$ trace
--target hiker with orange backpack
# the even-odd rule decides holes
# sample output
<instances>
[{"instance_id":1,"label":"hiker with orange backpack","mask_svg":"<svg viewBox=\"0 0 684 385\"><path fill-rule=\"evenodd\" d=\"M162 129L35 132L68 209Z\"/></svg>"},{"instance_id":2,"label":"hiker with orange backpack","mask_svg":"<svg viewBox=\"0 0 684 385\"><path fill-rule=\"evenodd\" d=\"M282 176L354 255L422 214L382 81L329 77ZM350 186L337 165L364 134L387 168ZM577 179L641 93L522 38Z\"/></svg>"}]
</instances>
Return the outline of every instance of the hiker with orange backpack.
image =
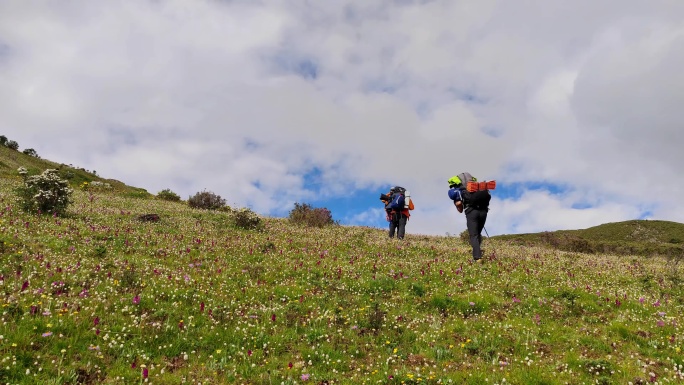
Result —
<instances>
[{"instance_id":1,"label":"hiker with orange backpack","mask_svg":"<svg viewBox=\"0 0 684 385\"><path fill-rule=\"evenodd\" d=\"M477 182L477 179L473 177L469 173L465 172L452 177L448 179L449 189L448 195L456 207L459 213L465 212L467 228L472 249L472 255L475 262L479 261L482 257L482 252L481 248L482 236L481 234L487 218L491 196L489 190L496 187L495 181L485 182Z\"/></svg>"},{"instance_id":2,"label":"hiker with orange backpack","mask_svg":"<svg viewBox=\"0 0 684 385\"><path fill-rule=\"evenodd\" d=\"M410 194L404 187L396 186L391 188L388 194L381 194L380 199L385 205L386 218L389 223L389 237L393 238L396 230L397 239L403 239L405 234L405 227L410 215L410 210L414 209L413 203L410 197Z\"/></svg>"}]
</instances>

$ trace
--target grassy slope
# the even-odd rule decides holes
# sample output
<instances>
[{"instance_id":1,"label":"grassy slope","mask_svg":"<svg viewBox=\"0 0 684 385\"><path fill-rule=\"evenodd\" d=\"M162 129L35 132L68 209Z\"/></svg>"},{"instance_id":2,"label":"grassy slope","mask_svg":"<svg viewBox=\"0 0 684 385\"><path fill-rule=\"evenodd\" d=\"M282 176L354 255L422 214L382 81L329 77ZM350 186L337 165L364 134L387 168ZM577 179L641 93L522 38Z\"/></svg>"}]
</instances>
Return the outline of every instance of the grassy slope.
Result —
<instances>
[{"instance_id":1,"label":"grassy slope","mask_svg":"<svg viewBox=\"0 0 684 385\"><path fill-rule=\"evenodd\" d=\"M73 188L79 188L83 182L89 182L97 181L110 184L114 190L128 194L140 196L145 196L149 195L144 189L128 186L122 182L112 179L106 179L96 175L82 168L57 163L47 160L26 155L19 151L16 151L4 146L0 146L0 179L19 181L22 180L17 172L18 167L23 167L27 169L29 175L33 175L38 174L49 168L58 169L63 177L69 180L70 184Z\"/></svg>"},{"instance_id":2,"label":"grassy slope","mask_svg":"<svg viewBox=\"0 0 684 385\"><path fill-rule=\"evenodd\" d=\"M610 252L619 254L658 255L679 256L684 255L684 224L675 222L655 220L632 220L622 222L609 223L585 229L575 230L564 230L552 232L526 234L504 235L493 237L496 239L522 245L528 245L551 246L560 250L584 252Z\"/></svg>"},{"instance_id":3,"label":"grassy slope","mask_svg":"<svg viewBox=\"0 0 684 385\"><path fill-rule=\"evenodd\" d=\"M195 211L185 205L132 195L123 190L92 192L75 190L75 202L65 218L39 217L17 211L12 190L19 180L3 177L0 189L0 289L2 312L0 327L0 379L15 384L99 383L124 384L140 382L145 369L152 383L219 383L277 384L312 383L382 384L463 383L519 384L644 383L652 377L671 383L683 382L682 363L684 290L681 267L673 260L570 253L488 239L485 265L471 264L468 247L455 238L408 235L406 242L389 241L383 231L368 228L335 226L317 230L290 226L286 220L266 218L260 231L236 229L228 213ZM163 219L157 223L138 223L136 214L157 213Z\"/></svg>"}]
</instances>

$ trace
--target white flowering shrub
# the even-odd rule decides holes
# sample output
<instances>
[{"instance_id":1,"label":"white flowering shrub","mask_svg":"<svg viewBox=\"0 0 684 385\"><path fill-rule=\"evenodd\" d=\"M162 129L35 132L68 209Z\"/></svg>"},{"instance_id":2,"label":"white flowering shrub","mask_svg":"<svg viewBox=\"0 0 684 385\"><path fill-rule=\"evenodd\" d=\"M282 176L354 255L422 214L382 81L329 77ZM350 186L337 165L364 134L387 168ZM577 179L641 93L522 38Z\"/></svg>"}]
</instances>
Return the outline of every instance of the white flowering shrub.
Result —
<instances>
[{"instance_id":1,"label":"white flowering shrub","mask_svg":"<svg viewBox=\"0 0 684 385\"><path fill-rule=\"evenodd\" d=\"M69 205L73 202L72 197L73 190L69 186L68 182L60 177L57 170L53 169L47 169L41 175L27 176L26 169L22 167L18 171L20 175L24 178L24 184L16 190L23 209L30 212L49 213L57 215L61 215L65 213Z\"/></svg>"},{"instance_id":2,"label":"white flowering shrub","mask_svg":"<svg viewBox=\"0 0 684 385\"><path fill-rule=\"evenodd\" d=\"M91 183L90 181L90 187L91 189L102 190L107 190L112 188L112 187L109 183L105 182L96 181L92 181Z\"/></svg>"},{"instance_id":3,"label":"white flowering shrub","mask_svg":"<svg viewBox=\"0 0 684 385\"><path fill-rule=\"evenodd\" d=\"M244 229L254 229L258 228L261 224L261 218L255 212L248 208L242 208L238 209L232 209L232 215L235 226Z\"/></svg>"}]
</instances>

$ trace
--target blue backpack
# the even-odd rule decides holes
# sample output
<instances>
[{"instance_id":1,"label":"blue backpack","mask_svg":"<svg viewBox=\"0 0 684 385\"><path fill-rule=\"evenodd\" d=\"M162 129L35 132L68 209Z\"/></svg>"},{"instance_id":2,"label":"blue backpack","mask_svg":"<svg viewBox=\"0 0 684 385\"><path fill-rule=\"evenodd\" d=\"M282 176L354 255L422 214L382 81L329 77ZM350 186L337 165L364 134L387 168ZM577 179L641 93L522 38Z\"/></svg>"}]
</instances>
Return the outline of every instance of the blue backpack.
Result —
<instances>
[{"instance_id":1,"label":"blue backpack","mask_svg":"<svg viewBox=\"0 0 684 385\"><path fill-rule=\"evenodd\" d=\"M388 205L388 208L394 210L403 210L405 205L405 198L403 193L396 191L391 197L391 199Z\"/></svg>"}]
</instances>

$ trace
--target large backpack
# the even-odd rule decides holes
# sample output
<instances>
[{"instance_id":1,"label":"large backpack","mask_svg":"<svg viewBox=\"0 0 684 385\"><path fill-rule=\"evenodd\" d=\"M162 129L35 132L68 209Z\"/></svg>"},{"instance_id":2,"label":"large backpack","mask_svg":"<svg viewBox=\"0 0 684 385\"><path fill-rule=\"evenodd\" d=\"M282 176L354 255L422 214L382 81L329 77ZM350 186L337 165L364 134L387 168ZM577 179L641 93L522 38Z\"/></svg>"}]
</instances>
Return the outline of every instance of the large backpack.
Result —
<instances>
[{"instance_id":1,"label":"large backpack","mask_svg":"<svg viewBox=\"0 0 684 385\"><path fill-rule=\"evenodd\" d=\"M400 186L396 186L392 188L393 192L391 196L390 195L390 200L387 207L392 210L403 210L405 205L405 193L406 189Z\"/></svg>"},{"instance_id":2,"label":"large backpack","mask_svg":"<svg viewBox=\"0 0 684 385\"><path fill-rule=\"evenodd\" d=\"M467 187L469 183L477 182L477 179L467 172L465 172L452 177L448 181L450 187L459 188L463 202L465 208L472 207L478 209L484 209L488 208L491 199L491 195L487 189L471 192Z\"/></svg>"},{"instance_id":3,"label":"large backpack","mask_svg":"<svg viewBox=\"0 0 684 385\"><path fill-rule=\"evenodd\" d=\"M489 190L482 190L474 192L470 192L466 189L464 187L461 191L462 199L463 197L464 207L472 207L478 209L485 209L489 207L489 203L491 199L491 195Z\"/></svg>"}]
</instances>

